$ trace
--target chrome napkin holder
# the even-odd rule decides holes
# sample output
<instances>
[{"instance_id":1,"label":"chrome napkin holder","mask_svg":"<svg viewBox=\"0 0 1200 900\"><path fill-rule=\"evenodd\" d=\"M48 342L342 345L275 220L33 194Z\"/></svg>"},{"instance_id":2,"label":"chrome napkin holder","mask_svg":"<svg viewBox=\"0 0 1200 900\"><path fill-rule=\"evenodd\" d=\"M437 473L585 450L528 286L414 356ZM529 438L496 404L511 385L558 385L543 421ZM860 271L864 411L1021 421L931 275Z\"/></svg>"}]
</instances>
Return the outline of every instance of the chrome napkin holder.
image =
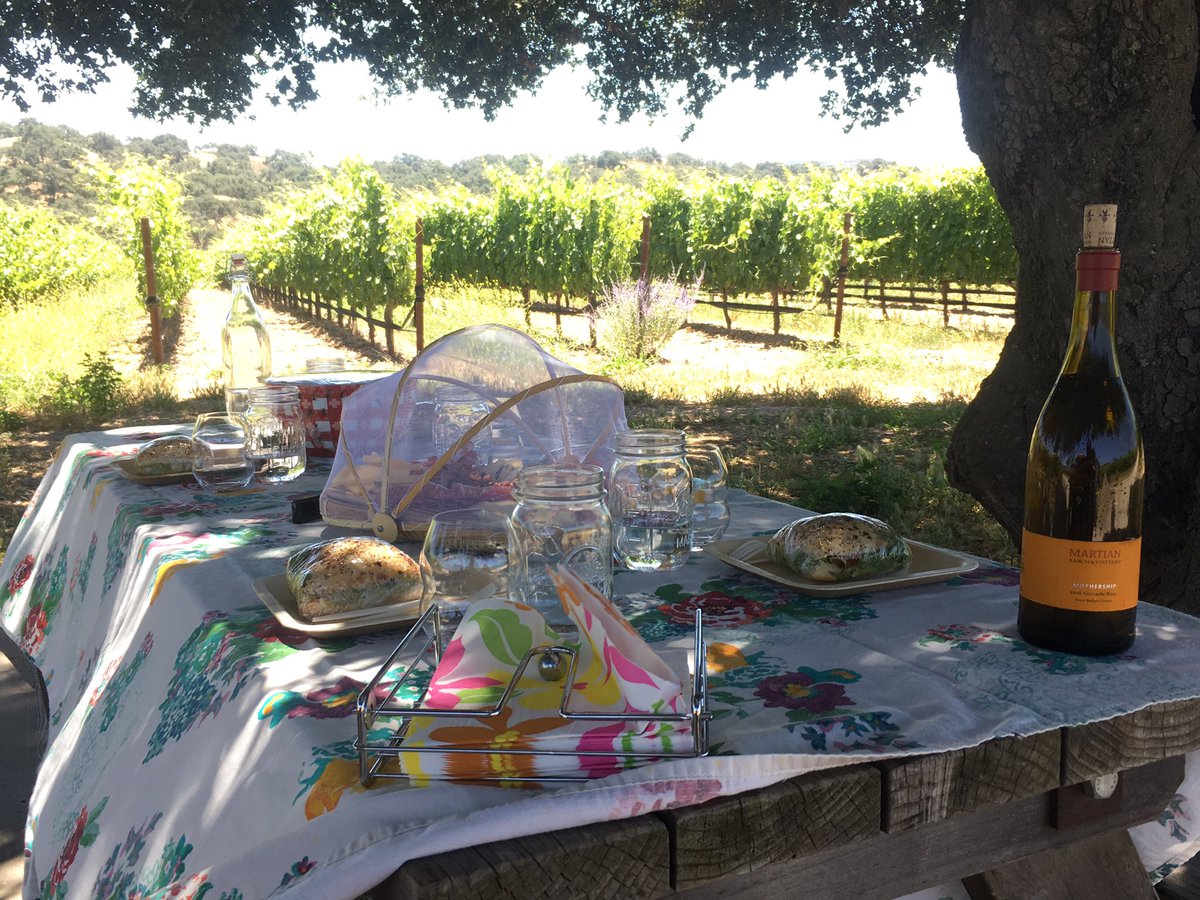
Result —
<instances>
[{"instance_id":1,"label":"chrome napkin holder","mask_svg":"<svg viewBox=\"0 0 1200 900\"><path fill-rule=\"evenodd\" d=\"M619 757L652 761L706 756L709 748L708 724L712 717L708 709L706 666L707 655L701 610L694 611L694 661L691 676L691 711L675 714L619 714L572 712L570 708L578 662L577 649L560 645L536 645L526 653L494 706L466 710L421 708L428 686L415 701L401 701L395 697L424 662L432 674L440 660L440 625L434 603L418 619L357 697L357 736L354 746L358 753L360 780L365 787L377 778L410 780L409 774L382 770L387 760L408 753L458 754L563 757ZM526 670L535 660L543 679L557 681L562 660L568 660L566 675L561 678L563 695L557 714L565 721L591 721L624 722L634 726L665 722L691 726L692 747L672 752L658 751L631 752L608 750L528 750L444 745L406 748L402 744L413 717L483 720L501 715ZM480 776L481 781L569 782L588 780L582 774L550 776ZM415 650L414 658L381 699L375 699L380 686L405 652ZM369 732L381 720L395 723L386 739L371 741Z\"/></svg>"}]
</instances>

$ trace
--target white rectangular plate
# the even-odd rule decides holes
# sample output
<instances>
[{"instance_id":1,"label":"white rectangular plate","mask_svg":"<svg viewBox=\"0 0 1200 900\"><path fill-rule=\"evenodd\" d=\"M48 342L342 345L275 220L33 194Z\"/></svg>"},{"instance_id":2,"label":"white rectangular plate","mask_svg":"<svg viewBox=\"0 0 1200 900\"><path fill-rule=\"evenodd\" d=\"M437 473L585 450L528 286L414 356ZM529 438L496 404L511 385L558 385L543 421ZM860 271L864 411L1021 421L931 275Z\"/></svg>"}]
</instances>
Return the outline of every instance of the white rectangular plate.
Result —
<instances>
[{"instance_id":1,"label":"white rectangular plate","mask_svg":"<svg viewBox=\"0 0 1200 900\"><path fill-rule=\"evenodd\" d=\"M915 541L905 540L912 552L911 563L905 570L877 577L844 582L817 582L806 579L782 565L771 560L766 554L767 536L719 541L704 546L703 551L734 567L774 582L779 583L811 595L836 596L875 592L938 582L976 569L979 563L958 553Z\"/></svg>"},{"instance_id":2,"label":"white rectangular plate","mask_svg":"<svg viewBox=\"0 0 1200 900\"><path fill-rule=\"evenodd\" d=\"M254 581L255 587L263 603L284 627L319 637L331 637L364 633L397 628L415 620L420 614L419 603L415 601L388 605L367 611L355 611L340 621L312 622L302 617L285 574L280 573Z\"/></svg>"}]
</instances>

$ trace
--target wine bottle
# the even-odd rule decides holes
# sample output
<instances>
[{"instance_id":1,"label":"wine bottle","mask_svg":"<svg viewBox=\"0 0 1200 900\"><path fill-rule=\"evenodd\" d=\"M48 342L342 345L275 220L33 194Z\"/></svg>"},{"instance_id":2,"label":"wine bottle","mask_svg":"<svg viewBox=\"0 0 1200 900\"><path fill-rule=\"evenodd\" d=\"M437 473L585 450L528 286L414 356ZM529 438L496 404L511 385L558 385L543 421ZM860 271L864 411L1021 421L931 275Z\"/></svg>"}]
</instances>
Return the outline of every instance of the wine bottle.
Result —
<instances>
[{"instance_id":1,"label":"wine bottle","mask_svg":"<svg viewBox=\"0 0 1200 900\"><path fill-rule=\"evenodd\" d=\"M270 339L265 324L252 296L249 284L249 273L244 255L239 253L231 257L229 273L232 286L231 304L221 332L222 361L224 372L224 384L227 413L244 413L249 389L263 385L271 373L272 365Z\"/></svg>"},{"instance_id":2,"label":"wine bottle","mask_svg":"<svg viewBox=\"0 0 1200 900\"><path fill-rule=\"evenodd\" d=\"M1141 436L1117 361L1114 325L1120 253L1115 247L1116 206L1098 205L1085 207L1083 247L1076 258L1076 290L1071 330L1064 364L1039 416L1031 439L1027 462L1018 629L1024 640L1043 648L1087 655L1118 653L1133 644L1139 578L1145 463Z\"/></svg>"}]
</instances>

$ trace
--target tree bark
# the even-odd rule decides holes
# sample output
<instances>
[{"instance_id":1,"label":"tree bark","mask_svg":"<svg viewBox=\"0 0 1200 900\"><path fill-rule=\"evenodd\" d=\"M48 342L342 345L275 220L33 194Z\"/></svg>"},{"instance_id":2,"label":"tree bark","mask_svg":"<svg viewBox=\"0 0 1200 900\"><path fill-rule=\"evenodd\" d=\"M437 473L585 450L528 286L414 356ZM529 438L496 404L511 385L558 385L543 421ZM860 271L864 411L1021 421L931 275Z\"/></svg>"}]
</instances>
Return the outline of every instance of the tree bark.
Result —
<instances>
[{"instance_id":1,"label":"tree bark","mask_svg":"<svg viewBox=\"0 0 1200 900\"><path fill-rule=\"evenodd\" d=\"M1200 192L1200 157L1193 92L1198 77L1197 0L971 0L955 62L966 138L983 163L1013 227L1019 263L1016 320L997 365L961 419L952 440L947 465L951 482L974 495L1018 540L1022 522L1025 455L1032 429L1061 362L1068 333L1074 286L1074 256L1080 240L1082 207L1088 202L1118 203L1118 243L1123 253L1117 325L1120 364L1142 428L1148 461L1142 568L1142 598L1200 614Z\"/></svg>"}]
</instances>

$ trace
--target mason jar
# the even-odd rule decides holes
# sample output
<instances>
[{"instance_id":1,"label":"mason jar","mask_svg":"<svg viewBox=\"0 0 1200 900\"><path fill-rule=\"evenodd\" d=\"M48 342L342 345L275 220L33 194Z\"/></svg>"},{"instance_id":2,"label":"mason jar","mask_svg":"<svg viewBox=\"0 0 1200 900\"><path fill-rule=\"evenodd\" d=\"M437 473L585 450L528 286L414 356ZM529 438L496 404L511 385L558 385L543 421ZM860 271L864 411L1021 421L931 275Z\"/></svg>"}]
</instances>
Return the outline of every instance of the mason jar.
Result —
<instances>
[{"instance_id":1,"label":"mason jar","mask_svg":"<svg viewBox=\"0 0 1200 900\"><path fill-rule=\"evenodd\" d=\"M600 467L589 465L546 465L526 468L518 476L515 489L516 505L511 513L510 592L513 599L527 603L540 611L552 627L561 634L573 632L573 628L559 601L557 591L549 574L549 567L563 565L606 597L611 597L613 576L612 522L604 497L604 473Z\"/></svg>"},{"instance_id":2,"label":"mason jar","mask_svg":"<svg viewBox=\"0 0 1200 900\"><path fill-rule=\"evenodd\" d=\"M435 454L442 455L477 422L491 413L492 405L488 400L470 388L457 385L443 385L436 390L434 398L432 434ZM491 460L491 428L484 426L470 442L470 447L476 452L478 465L487 465Z\"/></svg>"},{"instance_id":3,"label":"mason jar","mask_svg":"<svg viewBox=\"0 0 1200 900\"><path fill-rule=\"evenodd\" d=\"M294 480L304 472L306 465L305 431L298 390L295 386L274 385L249 389L245 418L247 423L247 453L251 460L256 480L269 483L280 483Z\"/></svg>"},{"instance_id":4,"label":"mason jar","mask_svg":"<svg viewBox=\"0 0 1200 900\"><path fill-rule=\"evenodd\" d=\"M692 476L685 454L685 436L682 431L661 429L632 429L615 435L616 458L610 473L608 499L612 514L614 555L617 562L629 570L642 571L678 569L684 565L690 553L693 504Z\"/></svg>"}]
</instances>

